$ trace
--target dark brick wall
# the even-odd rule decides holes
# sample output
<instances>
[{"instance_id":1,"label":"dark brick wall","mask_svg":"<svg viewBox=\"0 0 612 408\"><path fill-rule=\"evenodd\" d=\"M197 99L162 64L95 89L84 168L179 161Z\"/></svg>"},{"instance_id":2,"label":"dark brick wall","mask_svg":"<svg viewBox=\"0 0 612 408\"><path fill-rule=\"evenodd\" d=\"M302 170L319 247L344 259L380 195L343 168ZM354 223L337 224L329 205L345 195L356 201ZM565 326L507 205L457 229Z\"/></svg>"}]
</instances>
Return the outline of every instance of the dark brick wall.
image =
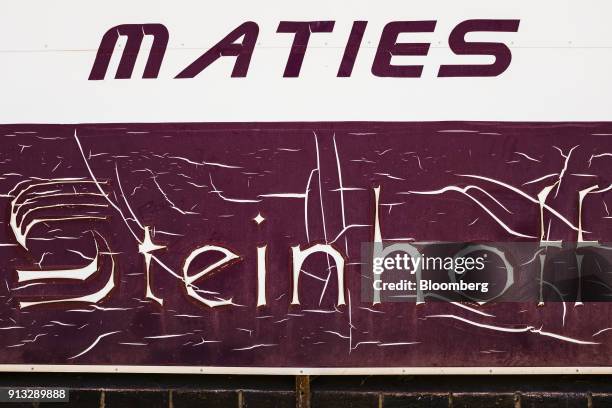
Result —
<instances>
[{"instance_id":1,"label":"dark brick wall","mask_svg":"<svg viewBox=\"0 0 612 408\"><path fill-rule=\"evenodd\" d=\"M113 375L87 374L16 374L6 373L0 375L0 387L14 386L65 387L71 390L69 403L43 404L3 404L8 407L117 408L158 408L230 407L235 408L283 408L296 407L296 385L300 385L299 389L310 398L302 398L302 407L331 408L409 408L413 407L442 408L482 408L567 407L612 407L612 376L355 376L345 377L313 376L298 382L291 376L136 375L117 374Z\"/></svg>"}]
</instances>

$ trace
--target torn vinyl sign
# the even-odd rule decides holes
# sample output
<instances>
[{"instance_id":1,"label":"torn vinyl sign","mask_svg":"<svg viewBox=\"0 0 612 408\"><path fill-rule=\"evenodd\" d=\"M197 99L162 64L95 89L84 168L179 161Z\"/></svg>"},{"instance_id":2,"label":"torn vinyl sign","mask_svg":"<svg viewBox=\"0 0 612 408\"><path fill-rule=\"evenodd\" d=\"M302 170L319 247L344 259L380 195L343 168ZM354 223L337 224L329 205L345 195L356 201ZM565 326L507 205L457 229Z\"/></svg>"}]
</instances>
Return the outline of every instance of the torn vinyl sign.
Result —
<instances>
[{"instance_id":1,"label":"torn vinyl sign","mask_svg":"<svg viewBox=\"0 0 612 408\"><path fill-rule=\"evenodd\" d=\"M3 296L1 361L5 366L80 369L158 370L167 365L189 371L230 372L277 370L320 372L377 368L385 372L401 372L407 368L436 371L438 367L504 367L497 370L537 367L607 367L609 302L505 302L377 301L362 297L363 242L460 241L510 241L539 242L543 230L547 241L609 240L607 192L609 188L609 124L588 123L354 123L79 125L2 125L2 198L6 211L2 233Z\"/></svg>"},{"instance_id":2,"label":"torn vinyl sign","mask_svg":"<svg viewBox=\"0 0 612 408\"><path fill-rule=\"evenodd\" d=\"M265 4L240 0L227 7L207 7L202 2L108 1L93 14L76 0L11 4L0 16L0 205L4 209L0 216L0 370L26 370L309 374L610 372L610 227L610 54L612 27L603 17L612 13L612 5L594 1L432 1L415 6L399 1L380 7L363 0L291 2L270 0Z\"/></svg>"}]
</instances>

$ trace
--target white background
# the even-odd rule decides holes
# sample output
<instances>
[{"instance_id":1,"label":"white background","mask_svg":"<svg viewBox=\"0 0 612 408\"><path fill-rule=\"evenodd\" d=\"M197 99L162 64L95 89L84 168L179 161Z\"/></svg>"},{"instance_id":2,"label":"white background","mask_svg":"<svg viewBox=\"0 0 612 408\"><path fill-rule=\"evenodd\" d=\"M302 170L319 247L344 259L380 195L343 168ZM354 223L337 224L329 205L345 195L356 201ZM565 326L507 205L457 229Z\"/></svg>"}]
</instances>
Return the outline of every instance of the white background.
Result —
<instances>
[{"instance_id":1,"label":"white background","mask_svg":"<svg viewBox=\"0 0 612 408\"><path fill-rule=\"evenodd\" d=\"M285 0L213 2L205 1L116 1L92 2L80 0L30 1L0 0L0 123L24 123L270 121L416 121L439 120L575 121L612 121L612 3L608 0L517 0L377 1ZM144 47L131 80L113 80L120 53L116 51L105 81L87 81L102 35L113 26L130 23L163 23L171 33L168 48L158 79L140 79L147 53ZM479 18L520 19L519 33L482 33L469 35L468 39L505 42L512 48L513 60L506 73L494 78L435 78L440 64L491 62L489 57L454 56L448 48L448 34L460 21ZM392 20L438 20L435 34L402 34L400 40L429 41L433 44L428 57L395 57L394 62L425 64L422 78L377 78L371 74L371 65L383 26ZM172 79L175 75L241 23L248 20L259 23L260 33L247 78L230 78L235 57L222 58L193 79ZM280 20L336 20L333 33L313 33L299 78L282 78L293 35L275 33ZM336 75L353 20L369 21L352 77L337 79Z\"/></svg>"}]
</instances>

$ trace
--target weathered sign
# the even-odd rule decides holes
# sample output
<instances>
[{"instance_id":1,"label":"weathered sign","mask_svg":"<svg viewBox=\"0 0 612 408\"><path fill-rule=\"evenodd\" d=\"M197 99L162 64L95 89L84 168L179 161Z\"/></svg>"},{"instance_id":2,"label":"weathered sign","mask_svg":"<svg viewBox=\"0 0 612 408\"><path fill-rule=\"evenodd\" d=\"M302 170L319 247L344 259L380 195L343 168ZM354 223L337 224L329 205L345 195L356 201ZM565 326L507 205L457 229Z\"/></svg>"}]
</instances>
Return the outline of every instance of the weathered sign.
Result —
<instances>
[{"instance_id":1,"label":"weathered sign","mask_svg":"<svg viewBox=\"0 0 612 408\"><path fill-rule=\"evenodd\" d=\"M0 18L0 208L0 370L121 371L251 373L441 373L610 372L612 339L610 202L612 150L609 104L610 25L597 19L611 6L552 2L433 2L416 7L398 3L386 10L362 1L257 7L251 2L203 11L204 5L158 2L160 11L152 10L150 2L112 3L116 12L85 13L77 1L65 0L38 14L57 17L52 25L22 24L30 15L28 5L12 5Z\"/></svg>"},{"instance_id":2,"label":"weathered sign","mask_svg":"<svg viewBox=\"0 0 612 408\"><path fill-rule=\"evenodd\" d=\"M167 365L202 367L489 367L600 366L607 365L610 303L577 303L575 298L511 302L445 302L432 299L387 303L361 297L364 270L361 246L379 234L382 242L438 241L577 241L582 227L589 241L610 240L606 194L610 189L607 124L505 124L465 123L290 124L38 125L2 126L2 197L6 211L1 239L4 277L1 357L4 364Z\"/></svg>"}]
</instances>

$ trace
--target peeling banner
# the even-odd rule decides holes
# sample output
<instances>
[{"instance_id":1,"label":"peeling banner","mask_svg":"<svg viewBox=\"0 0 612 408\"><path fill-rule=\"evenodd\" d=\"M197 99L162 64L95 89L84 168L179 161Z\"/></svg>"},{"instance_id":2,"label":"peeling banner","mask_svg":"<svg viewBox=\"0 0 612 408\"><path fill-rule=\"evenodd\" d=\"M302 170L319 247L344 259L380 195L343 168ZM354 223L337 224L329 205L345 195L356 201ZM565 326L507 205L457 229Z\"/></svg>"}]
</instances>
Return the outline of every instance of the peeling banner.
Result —
<instances>
[{"instance_id":1,"label":"peeling banner","mask_svg":"<svg viewBox=\"0 0 612 408\"><path fill-rule=\"evenodd\" d=\"M9 7L0 23L0 207L0 371L52 371L311 374L494 373L612 373L612 201L612 125L608 100L612 28L599 17L612 10L609 5L545 1L527 6L528 2L436 1L415 8L393 1L394 9L379 10L363 1L290 5L275 1L275 12L249 2L240 7L204 11L204 5L188 2L180 9L168 2L109 3L118 10L88 16L77 1L63 0L43 15L57 16L55 25L42 25L29 32L21 25L33 4L43 9L52 6L34 1Z\"/></svg>"}]
</instances>

